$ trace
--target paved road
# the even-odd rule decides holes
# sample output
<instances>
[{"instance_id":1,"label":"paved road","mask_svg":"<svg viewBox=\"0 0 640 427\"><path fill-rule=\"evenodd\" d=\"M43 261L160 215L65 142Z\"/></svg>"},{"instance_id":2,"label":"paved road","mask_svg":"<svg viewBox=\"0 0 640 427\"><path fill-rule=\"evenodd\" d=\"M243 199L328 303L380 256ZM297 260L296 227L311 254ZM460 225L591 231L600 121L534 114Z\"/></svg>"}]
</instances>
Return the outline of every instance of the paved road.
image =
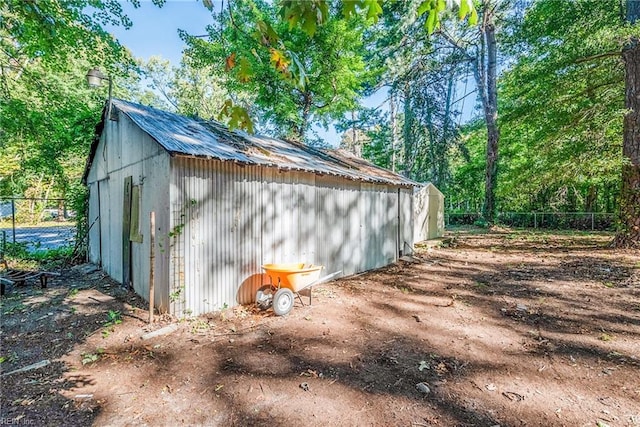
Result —
<instances>
[{"instance_id":1,"label":"paved road","mask_svg":"<svg viewBox=\"0 0 640 427\"><path fill-rule=\"evenodd\" d=\"M53 249L68 245L74 244L76 230L74 226L56 226L52 227L16 228L16 243L27 243L30 250L39 249ZM6 232L6 237L8 242L13 242L13 234L11 228L0 228L0 235Z\"/></svg>"}]
</instances>

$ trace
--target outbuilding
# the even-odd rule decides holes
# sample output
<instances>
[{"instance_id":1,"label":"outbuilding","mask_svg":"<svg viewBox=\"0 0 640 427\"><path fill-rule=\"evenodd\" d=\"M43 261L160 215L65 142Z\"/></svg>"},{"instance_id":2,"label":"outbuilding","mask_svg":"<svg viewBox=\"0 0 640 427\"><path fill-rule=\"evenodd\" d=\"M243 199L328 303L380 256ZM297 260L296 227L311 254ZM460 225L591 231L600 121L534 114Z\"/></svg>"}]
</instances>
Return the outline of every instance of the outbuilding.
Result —
<instances>
[{"instance_id":1,"label":"outbuilding","mask_svg":"<svg viewBox=\"0 0 640 427\"><path fill-rule=\"evenodd\" d=\"M114 279L133 288L141 296L148 298L150 270L150 213L155 213L154 299L157 310L179 316L196 315L251 301L256 291L264 282L261 266L266 263L304 262L325 265L325 274L340 270L345 276L390 264L412 250L414 229L413 181L338 150L321 150L293 142L231 131L217 122L183 116L114 98L97 128L84 176L89 191L88 236L88 257Z\"/></svg>"},{"instance_id":2,"label":"outbuilding","mask_svg":"<svg viewBox=\"0 0 640 427\"><path fill-rule=\"evenodd\" d=\"M439 238L444 236L445 227L444 212L444 194L432 183L428 183L416 189L414 200L414 223L415 227L414 234L414 242L420 242L426 240Z\"/></svg>"}]
</instances>

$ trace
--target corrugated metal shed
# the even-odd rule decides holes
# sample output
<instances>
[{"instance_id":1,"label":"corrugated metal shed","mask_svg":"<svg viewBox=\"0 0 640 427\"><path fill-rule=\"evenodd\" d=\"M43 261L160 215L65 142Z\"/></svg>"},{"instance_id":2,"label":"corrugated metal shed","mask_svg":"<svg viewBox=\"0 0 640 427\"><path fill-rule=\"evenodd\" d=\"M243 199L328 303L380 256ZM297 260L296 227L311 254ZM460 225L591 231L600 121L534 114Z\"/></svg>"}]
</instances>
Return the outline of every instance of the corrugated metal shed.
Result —
<instances>
[{"instance_id":1,"label":"corrugated metal shed","mask_svg":"<svg viewBox=\"0 0 640 427\"><path fill-rule=\"evenodd\" d=\"M89 234L89 258L121 283L130 284L143 297L148 298L150 262L149 213L155 213L155 304L158 309L178 316L203 313L253 300L257 289L266 282L260 265L273 262L302 262L324 265L327 273L340 271L347 275L386 265L412 250L414 221L413 200L414 182L339 150L327 152L291 142L228 131L219 123L190 118L115 99L110 116L98 126L84 178L89 188L89 220L93 226ZM131 209L134 200L138 209Z\"/></svg>"},{"instance_id":2,"label":"corrugated metal shed","mask_svg":"<svg viewBox=\"0 0 640 427\"><path fill-rule=\"evenodd\" d=\"M418 184L413 181L357 158L341 150L320 150L299 143L261 136L255 136L236 131L230 131L218 122L187 117L114 98L112 106L124 113L142 129L150 135L165 149L173 155L183 155L216 159L224 161L232 161L245 164L276 167L280 169L302 171L325 175L338 176L358 181L396 185L410 187Z\"/></svg>"}]
</instances>

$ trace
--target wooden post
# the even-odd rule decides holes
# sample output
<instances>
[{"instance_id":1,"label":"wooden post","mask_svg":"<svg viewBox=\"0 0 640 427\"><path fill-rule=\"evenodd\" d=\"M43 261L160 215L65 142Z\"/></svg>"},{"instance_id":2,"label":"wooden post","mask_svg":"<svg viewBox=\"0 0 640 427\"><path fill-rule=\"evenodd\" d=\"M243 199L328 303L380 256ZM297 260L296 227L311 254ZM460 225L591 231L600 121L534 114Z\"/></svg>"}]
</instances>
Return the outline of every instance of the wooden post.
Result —
<instances>
[{"instance_id":1,"label":"wooden post","mask_svg":"<svg viewBox=\"0 0 640 427\"><path fill-rule=\"evenodd\" d=\"M12 224L12 232L13 242L15 245L16 241L16 217L15 204L15 200L13 197L11 200Z\"/></svg>"},{"instance_id":2,"label":"wooden post","mask_svg":"<svg viewBox=\"0 0 640 427\"><path fill-rule=\"evenodd\" d=\"M149 286L149 323L153 323L154 319L154 274L155 270L154 266L155 260L155 213L153 210L150 214L150 263Z\"/></svg>"}]
</instances>

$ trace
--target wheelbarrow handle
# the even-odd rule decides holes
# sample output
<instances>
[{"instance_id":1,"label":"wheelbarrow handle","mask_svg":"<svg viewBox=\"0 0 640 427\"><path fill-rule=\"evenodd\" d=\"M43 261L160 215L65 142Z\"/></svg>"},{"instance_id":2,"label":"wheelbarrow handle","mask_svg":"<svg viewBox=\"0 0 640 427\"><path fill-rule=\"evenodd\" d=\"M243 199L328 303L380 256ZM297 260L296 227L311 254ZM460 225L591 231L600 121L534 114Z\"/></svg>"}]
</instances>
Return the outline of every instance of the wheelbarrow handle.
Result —
<instances>
[{"instance_id":1,"label":"wheelbarrow handle","mask_svg":"<svg viewBox=\"0 0 640 427\"><path fill-rule=\"evenodd\" d=\"M342 273L342 269L338 271L333 273L326 276L320 278L310 283L299 289L298 288L298 292L312 286L320 284L330 280Z\"/></svg>"}]
</instances>

